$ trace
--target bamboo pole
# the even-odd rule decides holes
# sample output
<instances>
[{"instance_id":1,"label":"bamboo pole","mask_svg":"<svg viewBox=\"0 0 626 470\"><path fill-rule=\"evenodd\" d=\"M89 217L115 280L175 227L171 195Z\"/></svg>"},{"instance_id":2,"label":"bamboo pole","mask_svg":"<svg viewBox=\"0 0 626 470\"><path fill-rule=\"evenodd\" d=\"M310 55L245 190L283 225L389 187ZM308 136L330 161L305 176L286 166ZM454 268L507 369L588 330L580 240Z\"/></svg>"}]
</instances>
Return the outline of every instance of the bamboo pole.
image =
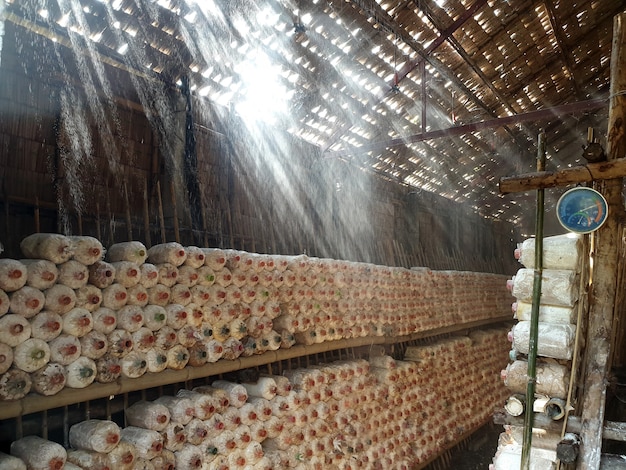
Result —
<instances>
[{"instance_id":1,"label":"bamboo pole","mask_svg":"<svg viewBox=\"0 0 626 470\"><path fill-rule=\"evenodd\" d=\"M173 221L175 240L176 242L180 243L180 234L178 217L177 198L176 190L175 185L173 179L170 183L170 190L172 202L173 214Z\"/></svg>"},{"instance_id":2,"label":"bamboo pole","mask_svg":"<svg viewBox=\"0 0 626 470\"><path fill-rule=\"evenodd\" d=\"M269 224L271 249L271 253L277 253L277 248L275 232L276 232L275 219L274 213L275 209L274 210L275 205L271 203L269 210L269 215L268 213L269 220ZM316 239L320 239L317 236ZM318 229L317 227L314 229Z\"/></svg>"},{"instance_id":3,"label":"bamboo pole","mask_svg":"<svg viewBox=\"0 0 626 470\"><path fill-rule=\"evenodd\" d=\"M162 207L160 189L160 185L158 180L159 164L159 152L158 137L151 131L152 151L150 167L150 172L144 181L144 206L145 216L149 217L144 222L146 225L146 242L150 248L152 244L150 230L150 223L149 219L150 215L149 208L149 204L153 202L153 196L155 189L158 191L158 198L159 222L162 223ZM162 241L165 242L164 227L165 226L161 225L162 237ZM156 181L156 189L153 183Z\"/></svg>"},{"instance_id":4,"label":"bamboo pole","mask_svg":"<svg viewBox=\"0 0 626 470\"><path fill-rule=\"evenodd\" d=\"M532 444L532 434L534 414L533 409L535 392L536 372L539 314L543 267L543 233L545 189L537 189L536 214L535 263L533 282L533 289L530 332L529 337L529 351L528 356L527 383L525 423L521 463L521 470L530 470L530 459ZM544 171L546 159L545 135L542 131L538 136L537 171Z\"/></svg>"},{"instance_id":5,"label":"bamboo pole","mask_svg":"<svg viewBox=\"0 0 626 470\"><path fill-rule=\"evenodd\" d=\"M108 218L109 246L115 243L114 234L114 223L113 216L111 211L111 207L109 189L107 183L106 190L106 206Z\"/></svg>"},{"instance_id":6,"label":"bamboo pole","mask_svg":"<svg viewBox=\"0 0 626 470\"><path fill-rule=\"evenodd\" d=\"M48 423L48 412L49 411L45 410L42 413L41 428L42 434L42 438L47 439L48 439L48 432L49 428Z\"/></svg>"},{"instance_id":7,"label":"bamboo pole","mask_svg":"<svg viewBox=\"0 0 626 470\"><path fill-rule=\"evenodd\" d=\"M128 194L127 184L124 180L123 185L123 193L124 197L125 213L128 242L133 240L132 227L131 215L129 199Z\"/></svg>"},{"instance_id":8,"label":"bamboo pole","mask_svg":"<svg viewBox=\"0 0 626 470\"><path fill-rule=\"evenodd\" d=\"M96 222L95 220L96 226L96 235L98 240L102 240L101 228L100 219L100 208L99 203L100 202L96 201Z\"/></svg>"},{"instance_id":9,"label":"bamboo pole","mask_svg":"<svg viewBox=\"0 0 626 470\"><path fill-rule=\"evenodd\" d=\"M499 190L501 194L505 194L528 191L532 190L590 182L596 180L601 180L615 178L621 178L626 176L626 158L619 158L612 161L594 163L578 166L557 171L541 171L510 177L504 177L499 180Z\"/></svg>"},{"instance_id":10,"label":"bamboo pole","mask_svg":"<svg viewBox=\"0 0 626 470\"><path fill-rule=\"evenodd\" d=\"M15 421L16 439L20 439L24 436L23 429L23 422L21 416L18 416Z\"/></svg>"},{"instance_id":11,"label":"bamboo pole","mask_svg":"<svg viewBox=\"0 0 626 470\"><path fill-rule=\"evenodd\" d=\"M563 438L567 432L567 424L570 417L570 412L574 409L573 405L576 400L574 396L576 385L579 379L579 365L584 335L583 326L583 318L588 306L586 288L588 281L589 272L588 267L588 259L582 258L579 263L581 275L579 282L579 288L580 296L576 307L577 313L576 325L577 325L572 358L570 375L566 401L565 415L563 421L560 437ZM590 252L589 242L593 238L589 237L584 239L583 249L583 253L586 254ZM560 461L556 469L558 470L563 467Z\"/></svg>"},{"instance_id":12,"label":"bamboo pole","mask_svg":"<svg viewBox=\"0 0 626 470\"><path fill-rule=\"evenodd\" d=\"M163 207L162 199L162 195L160 181L157 180L156 187L158 203L158 208L159 220L161 236L161 243L166 243L167 238L166 237L165 225Z\"/></svg>"},{"instance_id":13,"label":"bamboo pole","mask_svg":"<svg viewBox=\"0 0 626 470\"><path fill-rule=\"evenodd\" d=\"M149 249L151 246L150 221L149 205L148 196L147 180L143 180L143 207L144 229L144 237L146 245Z\"/></svg>"},{"instance_id":14,"label":"bamboo pole","mask_svg":"<svg viewBox=\"0 0 626 470\"><path fill-rule=\"evenodd\" d=\"M227 223L228 229L229 245L231 248L234 247L234 240L233 223L232 218L231 207L229 202L227 198L226 201L226 205L227 205L226 209Z\"/></svg>"},{"instance_id":15,"label":"bamboo pole","mask_svg":"<svg viewBox=\"0 0 626 470\"><path fill-rule=\"evenodd\" d=\"M583 422L579 416L568 416L562 421L554 421L545 415L537 415L535 418L535 423L537 427L551 433L557 433L561 432L561 428L565 427L566 432L578 434L582 432L583 426ZM602 427L602 438L614 441L626 442L626 423L611 421L605 421ZM522 426L523 417L512 416L503 411L495 413L493 420L494 423L500 425Z\"/></svg>"},{"instance_id":16,"label":"bamboo pole","mask_svg":"<svg viewBox=\"0 0 626 470\"><path fill-rule=\"evenodd\" d=\"M66 449L70 447L69 442L69 430L70 426L69 421L69 409L67 405L65 405L63 411L63 436L64 440L63 445ZM126 427L126 423L124 423L125 425Z\"/></svg>"},{"instance_id":17,"label":"bamboo pole","mask_svg":"<svg viewBox=\"0 0 626 470\"><path fill-rule=\"evenodd\" d=\"M209 243L208 238L208 230L207 213L204 202L204 184L198 182L200 189L199 203L200 205L201 211L202 237L203 247L208 247Z\"/></svg>"},{"instance_id":18,"label":"bamboo pole","mask_svg":"<svg viewBox=\"0 0 626 470\"><path fill-rule=\"evenodd\" d=\"M583 367L586 372L583 390L582 415L583 425L578 470L597 470L600 466L602 446L602 429L605 415L606 395L606 381L610 368L609 362L611 338L615 333L612 329L617 289L617 269L621 242L619 236L620 220L625 216L621 197L623 178L617 177L603 182L599 187L607 201L609 208L607 221L594 235L596 249L590 289L590 308L587 327L586 354ZM607 148L607 157L609 162L626 157L626 136L623 131L626 118L626 14L622 13L614 17L611 65L610 96Z\"/></svg>"},{"instance_id":19,"label":"bamboo pole","mask_svg":"<svg viewBox=\"0 0 626 470\"><path fill-rule=\"evenodd\" d=\"M35 199L35 208L34 212L35 226L35 230L36 234L41 232L40 221L40 214L39 199L37 196Z\"/></svg>"},{"instance_id":20,"label":"bamboo pole","mask_svg":"<svg viewBox=\"0 0 626 470\"><path fill-rule=\"evenodd\" d=\"M562 423L559 421L555 421L544 414L537 414L534 420L536 427L551 433L559 433L562 426L565 426L567 432L576 433L580 433L582 428L582 423L579 416L570 416ZM516 417L512 416L502 409L494 413L493 420L494 424L499 425L509 425L518 427L523 426L524 417Z\"/></svg>"},{"instance_id":21,"label":"bamboo pole","mask_svg":"<svg viewBox=\"0 0 626 470\"><path fill-rule=\"evenodd\" d=\"M624 442L626 442L626 423L621 422L605 421L603 429L603 438L607 439Z\"/></svg>"}]
</instances>

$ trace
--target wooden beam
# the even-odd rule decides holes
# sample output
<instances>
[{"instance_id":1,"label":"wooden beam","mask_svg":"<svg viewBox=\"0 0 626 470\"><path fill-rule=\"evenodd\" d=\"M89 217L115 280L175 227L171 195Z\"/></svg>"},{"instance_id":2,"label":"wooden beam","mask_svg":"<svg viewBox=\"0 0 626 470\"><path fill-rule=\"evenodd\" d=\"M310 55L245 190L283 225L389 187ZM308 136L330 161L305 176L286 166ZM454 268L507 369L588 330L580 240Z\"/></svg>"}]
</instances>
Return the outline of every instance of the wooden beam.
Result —
<instances>
[{"instance_id":1,"label":"wooden beam","mask_svg":"<svg viewBox=\"0 0 626 470\"><path fill-rule=\"evenodd\" d=\"M624 459L622 455L610 454L602 454L601 467L604 470L624 470Z\"/></svg>"},{"instance_id":2,"label":"wooden beam","mask_svg":"<svg viewBox=\"0 0 626 470\"><path fill-rule=\"evenodd\" d=\"M558 52L561 59L566 68L572 88L577 99L579 99L582 95L579 87L575 80L574 75L575 62L572 59L571 55L569 54L570 48L567 43L567 39L562 28L557 18L555 6L553 0L544 0L545 5L550 23L551 28L555 38Z\"/></svg>"},{"instance_id":3,"label":"wooden beam","mask_svg":"<svg viewBox=\"0 0 626 470\"><path fill-rule=\"evenodd\" d=\"M624 442L626 442L626 423L620 422L607 421L604 423L603 434L603 438L606 439Z\"/></svg>"},{"instance_id":4,"label":"wooden beam","mask_svg":"<svg viewBox=\"0 0 626 470\"><path fill-rule=\"evenodd\" d=\"M599 186L609 205L609 213L606 223L592 236L595 242L594 267L591 280L585 354L582 367L585 372L583 388L582 412L581 453L577 467L578 470L596 470L600 469L604 419L605 415L607 378L610 368L610 348L612 336L616 333L612 330L617 289L617 268L621 250L620 226L624 213L622 198L623 177L603 181ZM622 95L626 87L626 14L622 13L616 16L614 22L611 64L610 96L607 156L609 161L624 157L626 153L626 135L623 130L626 119L626 96Z\"/></svg>"},{"instance_id":5,"label":"wooden beam","mask_svg":"<svg viewBox=\"0 0 626 470\"><path fill-rule=\"evenodd\" d=\"M413 2L417 8L425 12L428 18L436 27L439 31L439 36L434 40L422 51L416 50L423 58L413 61L408 61L397 74L400 81L416 68L425 60L428 60L429 56L441 45L447 41L455 40L453 34L480 10L487 2L487 0L477 0L462 13L449 26L444 28L442 24L438 23L430 8L426 4L422 5L418 0ZM403 28L399 34L407 35ZM503 100L505 107L506 103ZM486 84L491 85L491 83Z\"/></svg>"},{"instance_id":6,"label":"wooden beam","mask_svg":"<svg viewBox=\"0 0 626 470\"><path fill-rule=\"evenodd\" d=\"M512 177L504 177L500 179L499 186L499 190L501 194L508 194L513 193L553 187L564 186L575 184L609 179L626 177L626 158L621 158L612 161L593 163L557 171L544 171L524 174Z\"/></svg>"},{"instance_id":7,"label":"wooden beam","mask_svg":"<svg viewBox=\"0 0 626 470\"><path fill-rule=\"evenodd\" d=\"M537 413L534 419L534 429L541 429L553 434L561 433L563 426L563 421L555 421L544 414ZM494 412L493 418L493 422L498 425L510 425L520 427L524 426L524 416L516 417L512 416L503 409L499 409ZM579 417L575 416L569 416L566 423L566 432L579 433L583 427Z\"/></svg>"},{"instance_id":8,"label":"wooden beam","mask_svg":"<svg viewBox=\"0 0 626 470\"><path fill-rule=\"evenodd\" d=\"M433 12L435 6L419 1L415 1L416 6L424 12L430 22L440 30L439 43L436 39L424 52L434 51L433 45L437 44L437 46L447 40L450 44L462 58L467 66L481 79L482 85L488 88L506 110L509 114L515 114L515 110L508 101L481 69L472 59L458 39L452 34L457 29L443 28L443 23L438 20L439 16ZM456 24L462 25L467 19L473 17L483 5L476 1L467 11L455 21L452 26ZM405 76L401 74L407 66L411 65L410 61L399 74L400 78ZM414 67L405 72L406 76Z\"/></svg>"},{"instance_id":9,"label":"wooden beam","mask_svg":"<svg viewBox=\"0 0 626 470\"><path fill-rule=\"evenodd\" d=\"M605 421L603 428L603 438L605 439L626 442L626 423L622 422ZM562 421L554 421L544 415L538 414L535 418L535 427L539 429L543 429L551 433L560 433L562 430ZM493 416L493 423L500 425L511 425L520 427L524 425L523 417L513 417L502 409L496 411ZM579 417L575 416L569 416L566 425L566 432L575 433L580 433L583 425Z\"/></svg>"},{"instance_id":10,"label":"wooden beam","mask_svg":"<svg viewBox=\"0 0 626 470\"><path fill-rule=\"evenodd\" d=\"M381 141L339 151L327 152L327 156L342 157L355 154L363 154L374 151L381 151L393 147L442 138L448 138L482 130L498 128L513 124L531 121L551 121L558 120L561 116L592 111L605 107L607 103L607 99L594 99L586 101L566 104L521 114L506 116L479 122L438 130Z\"/></svg>"}]
</instances>

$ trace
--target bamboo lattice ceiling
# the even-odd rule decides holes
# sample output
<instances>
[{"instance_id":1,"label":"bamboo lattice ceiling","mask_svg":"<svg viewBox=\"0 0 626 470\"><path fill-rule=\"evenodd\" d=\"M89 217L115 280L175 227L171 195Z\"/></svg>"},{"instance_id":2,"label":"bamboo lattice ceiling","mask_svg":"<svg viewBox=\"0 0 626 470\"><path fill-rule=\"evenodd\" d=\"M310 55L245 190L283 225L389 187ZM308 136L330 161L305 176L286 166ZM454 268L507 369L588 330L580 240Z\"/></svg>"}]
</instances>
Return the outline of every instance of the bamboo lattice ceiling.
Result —
<instances>
[{"instance_id":1,"label":"bamboo lattice ceiling","mask_svg":"<svg viewBox=\"0 0 626 470\"><path fill-rule=\"evenodd\" d=\"M528 0L265 0L157 0L8 0L10 14L64 37L80 37L104 56L175 84L187 75L196 94L251 119L260 118L319 147L323 158L339 158L410 187L431 191L464 204L483 215L527 226L533 210L532 195L499 196L497 185L499 178L533 170L537 135L542 128L547 131L548 169L562 168L580 163L589 125L605 136L613 19L626 6L626 1ZM523 115L542 110L531 121Z\"/></svg>"}]
</instances>

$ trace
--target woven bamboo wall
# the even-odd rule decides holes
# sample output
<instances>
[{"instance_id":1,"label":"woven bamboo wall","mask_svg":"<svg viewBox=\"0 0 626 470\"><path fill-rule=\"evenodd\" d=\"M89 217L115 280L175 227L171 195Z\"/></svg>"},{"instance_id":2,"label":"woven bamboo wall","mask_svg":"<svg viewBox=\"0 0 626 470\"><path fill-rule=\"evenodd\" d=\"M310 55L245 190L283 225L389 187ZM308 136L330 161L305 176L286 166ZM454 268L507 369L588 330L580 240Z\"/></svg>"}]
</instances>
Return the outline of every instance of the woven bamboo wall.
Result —
<instances>
[{"instance_id":1,"label":"woven bamboo wall","mask_svg":"<svg viewBox=\"0 0 626 470\"><path fill-rule=\"evenodd\" d=\"M516 268L511 260L514 241L519 240L512 226L481 218L470 209L425 191L416 192L398 183L358 169L351 162L323 157L317 149L284 133L240 121L224 109L195 97L192 104L197 161L195 172L201 200L195 206L189 202L189 182L184 179L185 103L180 91L147 81L117 68L102 65L111 92L98 94L98 84L81 80L81 55L7 22L0 71L0 201L1 211L0 238L8 256L19 257L19 241L34 230L93 235L109 244L130 239L142 240L148 245L177 239L183 244L216 246L258 252L293 254L298 253L396 266L428 266L434 269L453 269L513 273ZM147 98L138 91L147 89L153 94ZM27 41L35 47L20 48Z\"/></svg>"}]
</instances>

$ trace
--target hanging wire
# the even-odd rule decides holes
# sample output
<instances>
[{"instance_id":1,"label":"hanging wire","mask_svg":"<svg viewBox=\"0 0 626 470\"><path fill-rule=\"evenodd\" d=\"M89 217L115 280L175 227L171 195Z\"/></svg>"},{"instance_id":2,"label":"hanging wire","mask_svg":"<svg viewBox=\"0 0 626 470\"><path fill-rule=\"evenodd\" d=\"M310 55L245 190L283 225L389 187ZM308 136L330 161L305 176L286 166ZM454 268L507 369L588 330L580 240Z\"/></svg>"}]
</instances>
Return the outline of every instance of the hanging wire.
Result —
<instances>
[{"instance_id":1,"label":"hanging wire","mask_svg":"<svg viewBox=\"0 0 626 470\"><path fill-rule=\"evenodd\" d=\"M393 69L394 67L393 82L392 91L395 93L399 93L399 80L397 68L397 40L398 38L396 34L394 37L393 45L394 43L394 64Z\"/></svg>"}]
</instances>

